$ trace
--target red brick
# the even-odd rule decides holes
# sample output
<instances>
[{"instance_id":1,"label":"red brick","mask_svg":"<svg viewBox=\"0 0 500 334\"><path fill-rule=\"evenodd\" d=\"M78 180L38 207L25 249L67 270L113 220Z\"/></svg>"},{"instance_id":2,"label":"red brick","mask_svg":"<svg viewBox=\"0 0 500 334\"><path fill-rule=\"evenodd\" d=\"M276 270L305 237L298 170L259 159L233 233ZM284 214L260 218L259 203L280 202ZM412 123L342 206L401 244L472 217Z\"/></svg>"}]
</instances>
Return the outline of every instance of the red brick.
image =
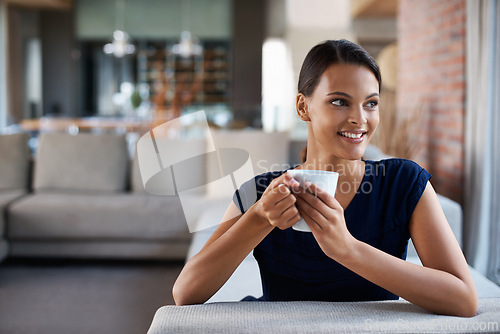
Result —
<instances>
[{"instance_id":1,"label":"red brick","mask_svg":"<svg viewBox=\"0 0 500 334\"><path fill-rule=\"evenodd\" d=\"M425 167L431 169L436 190L460 202L463 198L464 161L464 128L466 76L465 71L465 27L466 23L465 0L450 0L446 1L432 0L415 1L409 0L400 0L398 19L398 36L400 53L398 57L400 73L397 104L402 113L409 114L418 108L425 115L421 125L417 126L417 142L423 149L412 158Z\"/></svg>"}]
</instances>

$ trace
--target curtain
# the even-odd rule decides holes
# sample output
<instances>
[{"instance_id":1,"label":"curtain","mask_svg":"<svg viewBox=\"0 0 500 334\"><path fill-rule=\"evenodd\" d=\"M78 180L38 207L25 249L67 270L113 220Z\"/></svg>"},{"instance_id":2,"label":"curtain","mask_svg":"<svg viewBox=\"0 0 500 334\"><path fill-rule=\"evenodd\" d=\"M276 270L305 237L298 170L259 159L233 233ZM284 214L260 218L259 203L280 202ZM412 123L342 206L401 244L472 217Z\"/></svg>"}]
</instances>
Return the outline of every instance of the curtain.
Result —
<instances>
[{"instance_id":1,"label":"curtain","mask_svg":"<svg viewBox=\"0 0 500 334\"><path fill-rule=\"evenodd\" d=\"M500 136L498 132L500 125L500 97L498 96L500 71L499 33L500 25L499 5L497 0L467 0L467 51L466 55L467 95L465 125L465 203L464 245L465 255L471 265L494 281L500 284Z\"/></svg>"},{"instance_id":2,"label":"curtain","mask_svg":"<svg viewBox=\"0 0 500 334\"><path fill-rule=\"evenodd\" d=\"M488 270L488 277L492 278L498 284L500 284L500 131L500 49L500 1L495 0L494 16L493 20L494 24L494 48L493 59L494 63L493 68L493 86L491 92L493 97L492 108L492 125L493 129L492 152L492 172L493 170L492 181L493 186L492 191L491 211L492 223L491 243L492 243L490 260Z\"/></svg>"}]
</instances>

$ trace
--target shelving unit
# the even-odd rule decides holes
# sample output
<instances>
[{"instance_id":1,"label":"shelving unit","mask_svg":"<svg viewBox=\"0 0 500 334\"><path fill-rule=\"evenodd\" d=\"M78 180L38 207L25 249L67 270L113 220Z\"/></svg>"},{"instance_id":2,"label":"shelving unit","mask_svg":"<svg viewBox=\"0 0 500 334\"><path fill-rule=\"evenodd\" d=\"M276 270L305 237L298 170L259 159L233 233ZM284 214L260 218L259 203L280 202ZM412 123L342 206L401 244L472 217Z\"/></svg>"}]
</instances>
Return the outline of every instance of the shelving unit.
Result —
<instances>
[{"instance_id":1,"label":"shelving unit","mask_svg":"<svg viewBox=\"0 0 500 334\"><path fill-rule=\"evenodd\" d=\"M185 58L175 54L171 50L175 42L160 42L144 41L139 43L137 56L138 84L146 84L149 88L149 98L151 105L159 115L170 113L178 114L185 105L194 105L203 106L217 104L229 104L231 97L231 83L230 46L227 41L210 41L202 43L203 47L202 55Z\"/></svg>"}]
</instances>

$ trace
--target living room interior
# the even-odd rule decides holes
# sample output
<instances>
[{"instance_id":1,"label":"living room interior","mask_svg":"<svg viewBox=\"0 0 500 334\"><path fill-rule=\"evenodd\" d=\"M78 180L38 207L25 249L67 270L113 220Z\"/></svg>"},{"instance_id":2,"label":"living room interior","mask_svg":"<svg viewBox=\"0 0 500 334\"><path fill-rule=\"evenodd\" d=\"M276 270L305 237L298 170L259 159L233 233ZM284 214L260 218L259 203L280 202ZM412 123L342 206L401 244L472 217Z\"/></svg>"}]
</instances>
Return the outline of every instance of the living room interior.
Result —
<instances>
[{"instance_id":1,"label":"living room interior","mask_svg":"<svg viewBox=\"0 0 500 334\"><path fill-rule=\"evenodd\" d=\"M366 155L366 159L392 157L412 159L432 173L432 183L473 273L480 297L499 315L500 281L500 136L494 129L500 128L500 45L500 4L494 0L351 0L0 0L0 264L0 333L106 332L115 333L160 332L165 324L153 316L162 306L175 304L170 290L185 261L197 252L223 214L231 195L222 184L208 183L211 166L204 161L192 169L191 183L205 187L187 190L184 196L150 194L137 143L179 119L196 119L196 123L182 123L169 134L172 156L161 156L171 166L209 151L238 148L248 152L254 175L296 164L307 139L307 127L295 114L296 81L306 51L323 40L344 38L361 44L378 62L382 70L381 123ZM237 273L210 302L233 301L261 290L248 271L259 271L252 259L245 260Z\"/></svg>"}]
</instances>

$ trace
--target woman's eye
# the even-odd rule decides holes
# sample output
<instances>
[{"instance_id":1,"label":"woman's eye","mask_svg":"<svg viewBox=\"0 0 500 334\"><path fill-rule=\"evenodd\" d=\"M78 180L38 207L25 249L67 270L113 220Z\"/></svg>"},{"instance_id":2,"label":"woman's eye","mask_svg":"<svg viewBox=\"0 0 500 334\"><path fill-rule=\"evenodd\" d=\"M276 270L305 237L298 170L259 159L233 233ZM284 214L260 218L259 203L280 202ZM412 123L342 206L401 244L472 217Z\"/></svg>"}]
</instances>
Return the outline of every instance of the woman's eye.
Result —
<instances>
[{"instance_id":1,"label":"woman's eye","mask_svg":"<svg viewBox=\"0 0 500 334\"><path fill-rule=\"evenodd\" d=\"M371 101L369 102L365 105L369 108L373 108L372 109L378 106L378 102L376 101Z\"/></svg>"},{"instance_id":2,"label":"woman's eye","mask_svg":"<svg viewBox=\"0 0 500 334\"><path fill-rule=\"evenodd\" d=\"M338 100L333 100L331 103L336 106L345 106L345 101L341 99L336 99Z\"/></svg>"}]
</instances>

